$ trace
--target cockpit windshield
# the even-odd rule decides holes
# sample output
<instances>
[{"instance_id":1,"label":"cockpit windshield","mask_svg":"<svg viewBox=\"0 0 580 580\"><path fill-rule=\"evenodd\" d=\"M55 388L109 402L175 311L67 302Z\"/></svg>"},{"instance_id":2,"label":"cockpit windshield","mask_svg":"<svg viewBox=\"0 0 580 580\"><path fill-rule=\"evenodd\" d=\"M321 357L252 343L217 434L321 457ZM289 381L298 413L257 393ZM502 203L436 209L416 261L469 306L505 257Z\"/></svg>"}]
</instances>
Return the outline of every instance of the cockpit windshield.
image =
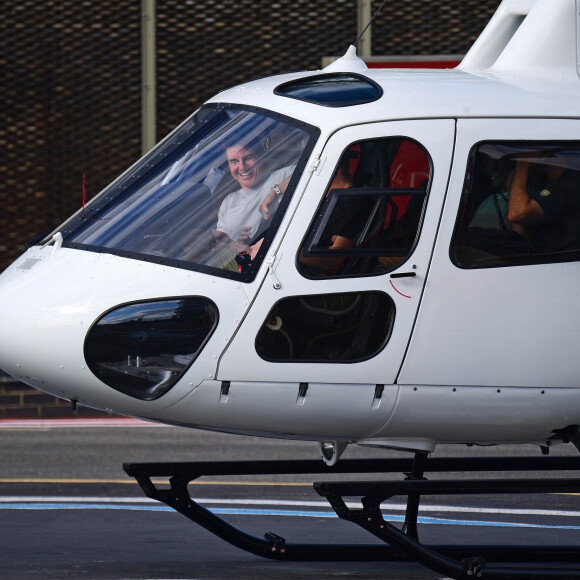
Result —
<instances>
[{"instance_id":1,"label":"cockpit windshield","mask_svg":"<svg viewBox=\"0 0 580 580\"><path fill-rule=\"evenodd\" d=\"M319 131L315 128L288 118L255 108L220 104L203 107L151 152L98 196L85 210L68 221L61 230L66 246L99 251L207 272L246 281L254 278L302 173Z\"/></svg>"}]
</instances>

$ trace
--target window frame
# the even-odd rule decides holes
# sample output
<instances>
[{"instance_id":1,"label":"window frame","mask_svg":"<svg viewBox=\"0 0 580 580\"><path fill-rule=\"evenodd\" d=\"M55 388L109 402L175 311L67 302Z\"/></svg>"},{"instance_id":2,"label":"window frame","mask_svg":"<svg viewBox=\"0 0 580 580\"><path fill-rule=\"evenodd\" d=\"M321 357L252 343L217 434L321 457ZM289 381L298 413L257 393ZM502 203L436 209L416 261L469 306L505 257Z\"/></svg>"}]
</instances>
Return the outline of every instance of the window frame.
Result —
<instances>
[{"instance_id":1,"label":"window frame","mask_svg":"<svg viewBox=\"0 0 580 580\"><path fill-rule=\"evenodd\" d=\"M316 247L321 238L337 204L341 197L378 197L389 198L402 195L420 197L427 197L427 191L419 191L415 188L350 188L348 189L334 189L330 190L324 201L321 209L303 245L303 256L308 257L335 257L339 256L352 257L361 256L376 257L397 255L394 247L370 248L359 247L347 248L339 248L335 249L322 247ZM366 225L368 229L375 214L369 217Z\"/></svg>"}]
</instances>

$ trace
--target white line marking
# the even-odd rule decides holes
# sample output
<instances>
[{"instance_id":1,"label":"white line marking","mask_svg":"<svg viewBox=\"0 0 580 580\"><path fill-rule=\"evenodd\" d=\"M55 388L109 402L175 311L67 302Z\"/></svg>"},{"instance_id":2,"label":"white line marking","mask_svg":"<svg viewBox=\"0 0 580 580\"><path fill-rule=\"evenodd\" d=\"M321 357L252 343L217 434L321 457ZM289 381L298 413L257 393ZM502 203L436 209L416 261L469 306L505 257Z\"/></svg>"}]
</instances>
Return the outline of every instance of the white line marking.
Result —
<instances>
[{"instance_id":1,"label":"white line marking","mask_svg":"<svg viewBox=\"0 0 580 580\"><path fill-rule=\"evenodd\" d=\"M124 417L114 417L108 418L81 418L59 419L0 419L0 429L43 429L80 427L84 428L89 427L166 427L167 425L139 420L134 418Z\"/></svg>"},{"instance_id":2,"label":"white line marking","mask_svg":"<svg viewBox=\"0 0 580 580\"><path fill-rule=\"evenodd\" d=\"M49 510L117 510L167 512L173 512L172 508L164 505L130 505L118 503L28 503L6 503L0 509L13 510L45 511ZM580 531L580 526L560 525L532 523L492 521L486 520L464 520L422 516L417 518L419 524L429 524L463 526L522 528L569 530ZM274 516L291 517L328 518L336 518L338 517L333 511L315 511L247 508L218 508L208 508L216 515ZM385 521L392 522L404 522L404 515L384 514Z\"/></svg>"},{"instance_id":3,"label":"white line marking","mask_svg":"<svg viewBox=\"0 0 580 580\"><path fill-rule=\"evenodd\" d=\"M161 504L150 498L124 497L117 498L96 496L78 497L66 496L1 496L0 504L17 503L76 503L105 504ZM484 514L527 515L547 517L580 517L580 511L532 509L489 508L443 505L421 505L420 512L446 512ZM195 501L203 505L268 506L283 506L316 508L325 507L331 509L328 502L322 501L288 500L250 499L194 498ZM382 504L382 511L405 511L407 504ZM359 502L346 502L349 508L361 507Z\"/></svg>"}]
</instances>

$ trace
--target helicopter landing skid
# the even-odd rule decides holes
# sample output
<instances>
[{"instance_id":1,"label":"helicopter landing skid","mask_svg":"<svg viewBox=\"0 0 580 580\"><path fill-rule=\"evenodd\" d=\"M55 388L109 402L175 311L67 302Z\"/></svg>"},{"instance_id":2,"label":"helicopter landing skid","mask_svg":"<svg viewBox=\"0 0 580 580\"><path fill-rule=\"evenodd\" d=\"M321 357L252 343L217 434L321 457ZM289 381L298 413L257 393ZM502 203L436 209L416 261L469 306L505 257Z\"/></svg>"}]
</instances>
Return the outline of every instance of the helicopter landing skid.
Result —
<instances>
[{"instance_id":1,"label":"helicopter landing skid","mask_svg":"<svg viewBox=\"0 0 580 580\"><path fill-rule=\"evenodd\" d=\"M580 577L580 546L424 545L418 540L417 525L419 498L424 495L559 493L580 491L580 478L439 480L430 481L422 477L427 455L418 452L414 459L342 460L331 468L316 460L235 461L171 463L125 463L123 467L128 475L135 478L147 496L164 503L229 543L248 552L267 558L292 561L414 561L455 579L488 578L499 580L530 578L555 579ZM327 499L339 517L357 524L386 543L382 545L292 544L270 531L262 538L245 533L193 500L188 490L188 484L200 477L210 476L284 474L397 473L406 473L406 479L401 481L331 482L314 482L315 490ZM580 459L576 457L503 457L499 458L431 458L428 462L428 472L492 471L496 472L578 470ZM384 520L380 508L381 503L394 496L408 496L404 528L400 529ZM361 497L361 507L354 509L347 506L344 497ZM169 478L169 487L159 487L151 478Z\"/></svg>"}]
</instances>

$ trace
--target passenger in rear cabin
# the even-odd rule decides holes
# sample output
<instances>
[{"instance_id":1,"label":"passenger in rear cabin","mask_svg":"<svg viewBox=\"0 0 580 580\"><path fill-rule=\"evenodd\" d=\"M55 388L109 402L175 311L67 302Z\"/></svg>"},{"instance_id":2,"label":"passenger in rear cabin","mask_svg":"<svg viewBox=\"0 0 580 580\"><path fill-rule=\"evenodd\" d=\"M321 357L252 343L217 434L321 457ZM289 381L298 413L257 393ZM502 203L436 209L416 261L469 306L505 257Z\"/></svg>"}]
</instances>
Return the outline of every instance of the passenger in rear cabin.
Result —
<instances>
[{"instance_id":1,"label":"passenger in rear cabin","mask_svg":"<svg viewBox=\"0 0 580 580\"><path fill-rule=\"evenodd\" d=\"M507 218L514 229L528 238L536 251L547 252L577 247L580 239L580 172L567 168L564 163L565 158L557 153L538 154L534 153L517 161L509 189L507 208Z\"/></svg>"}]
</instances>

